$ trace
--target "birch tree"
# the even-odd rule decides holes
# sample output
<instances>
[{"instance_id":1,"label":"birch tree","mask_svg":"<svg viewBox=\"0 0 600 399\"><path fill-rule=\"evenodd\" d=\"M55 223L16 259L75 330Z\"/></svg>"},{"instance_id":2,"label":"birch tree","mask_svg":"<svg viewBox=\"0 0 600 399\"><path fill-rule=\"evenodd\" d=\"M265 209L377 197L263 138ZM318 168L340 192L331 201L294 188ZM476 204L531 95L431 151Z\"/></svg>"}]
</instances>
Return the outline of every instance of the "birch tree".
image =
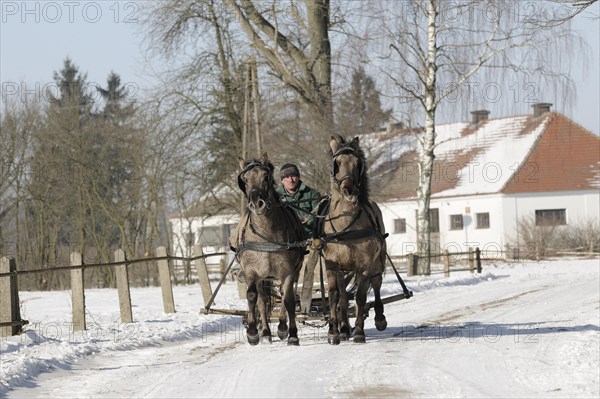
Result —
<instances>
[{"instance_id":1,"label":"birch tree","mask_svg":"<svg viewBox=\"0 0 600 399\"><path fill-rule=\"evenodd\" d=\"M514 72L569 84L568 69L562 69L552 58L552 54L565 54L562 44L571 34L568 24L551 27L546 22L557 19L549 13L553 9L543 9L544 13L532 13L528 10L519 9L519 2L477 1L407 0L398 4L386 1L380 3L384 13L378 16L382 19L389 51L388 58L397 68L383 70L409 104L415 104L421 116L418 120L423 132L417 137L420 144L419 153L419 184L416 194L418 206L417 217L417 249L421 260L422 273L430 274L430 210L431 186L436 145L436 116L443 101L490 70L497 78L503 73ZM398 70L404 71L402 75L396 74Z\"/></svg>"}]
</instances>

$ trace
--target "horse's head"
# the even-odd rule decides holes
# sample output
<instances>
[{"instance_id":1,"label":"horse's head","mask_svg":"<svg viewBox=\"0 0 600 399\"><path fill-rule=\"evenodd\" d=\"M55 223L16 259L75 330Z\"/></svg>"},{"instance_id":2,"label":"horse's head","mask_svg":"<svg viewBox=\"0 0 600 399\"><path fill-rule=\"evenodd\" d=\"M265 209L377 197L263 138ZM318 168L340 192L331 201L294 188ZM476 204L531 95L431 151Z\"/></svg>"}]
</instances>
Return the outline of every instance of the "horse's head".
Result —
<instances>
[{"instance_id":1,"label":"horse's head","mask_svg":"<svg viewBox=\"0 0 600 399\"><path fill-rule=\"evenodd\" d=\"M271 206L271 197L274 187L273 173L274 167L268 160L267 154L265 152L261 158L247 161L239 157L241 171L238 177L238 184L240 188L246 195L249 210L259 215L264 214Z\"/></svg>"},{"instance_id":2,"label":"horse's head","mask_svg":"<svg viewBox=\"0 0 600 399\"><path fill-rule=\"evenodd\" d=\"M332 165L331 174L333 187L338 190L344 199L349 202L355 204L361 199L366 198L368 189L367 184L365 159L363 151L359 148L359 140L356 136L351 142L347 142L340 136L330 138L330 145L332 160Z\"/></svg>"}]
</instances>

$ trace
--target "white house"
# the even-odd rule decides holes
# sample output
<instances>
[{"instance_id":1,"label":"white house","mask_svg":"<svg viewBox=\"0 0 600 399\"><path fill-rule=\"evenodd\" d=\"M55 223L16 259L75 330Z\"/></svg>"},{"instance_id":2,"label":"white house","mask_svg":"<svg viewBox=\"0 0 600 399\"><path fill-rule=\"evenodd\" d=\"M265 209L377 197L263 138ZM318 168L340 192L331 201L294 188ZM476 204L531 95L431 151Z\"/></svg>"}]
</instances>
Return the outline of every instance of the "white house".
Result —
<instances>
[{"instance_id":1,"label":"white house","mask_svg":"<svg viewBox=\"0 0 600 399\"><path fill-rule=\"evenodd\" d=\"M432 250L464 251L470 246L490 251L500 251L514 246L520 241L519 220L525 217L535 218L538 224L550 223L565 225L600 219L600 138L558 113L550 112L550 103L534 104L532 114L491 119L488 111L473 111L473 121L436 126L437 135L431 205ZM418 179L418 146L414 129L396 128L361 136L361 145L366 149L373 196L382 209L386 231L390 234L387 239L389 255L402 255L416 251L416 190ZM171 218L175 252L182 255L189 251L190 244L203 243L205 252L228 250L227 238L239 220L237 214L221 214L206 218L198 216L184 218ZM229 191L229 195L240 195Z\"/></svg>"},{"instance_id":2,"label":"white house","mask_svg":"<svg viewBox=\"0 0 600 399\"><path fill-rule=\"evenodd\" d=\"M526 216L538 224L570 225L600 219L600 138L560 114L549 112L550 104L543 103L533 105L534 113L527 115L490 119L488 111L475 111L471 122L436 126L437 135L431 203L432 250L465 251L469 246L497 252L520 243L519 220ZM415 252L417 236L416 225L417 149L415 130L397 129L391 131L368 134L362 142L370 149L371 159L370 175L377 179L379 203L382 209L388 237L388 251L392 256Z\"/></svg>"}]
</instances>

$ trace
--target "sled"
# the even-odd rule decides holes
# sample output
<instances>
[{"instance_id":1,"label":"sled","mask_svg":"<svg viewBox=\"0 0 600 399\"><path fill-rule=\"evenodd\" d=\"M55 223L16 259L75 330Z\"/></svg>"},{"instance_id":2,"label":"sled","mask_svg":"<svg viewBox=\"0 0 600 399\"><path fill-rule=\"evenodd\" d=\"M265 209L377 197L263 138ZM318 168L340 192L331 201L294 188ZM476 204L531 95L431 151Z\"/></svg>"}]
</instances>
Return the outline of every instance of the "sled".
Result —
<instances>
[{"instance_id":1,"label":"sled","mask_svg":"<svg viewBox=\"0 0 600 399\"><path fill-rule=\"evenodd\" d=\"M322 267L320 267L320 281L316 288L313 280L313 293L310 306L308 311L302 311L300 304L300 297L298 293L301 289L296 289L296 317L299 322L310 325L319 326L318 322L326 324L329 318L329 310L328 301ZM219 282L208 303L201 311L203 314L217 314L241 316L245 323L248 311L239 309L224 309L216 308L212 306L220 288L233 268L235 259L233 259ZM277 322L280 309L282 305L282 300L278 289L279 283L274 279L266 279L263 288L267 290L269 299L267 303L268 312L270 316L270 322ZM382 298L383 305L411 298L414 294L406 286L388 254L387 258L402 288L402 292ZM353 305L356 288L353 284L353 277L350 273L346 273L345 278L346 283L347 297L350 305ZM350 306L348 310L348 316L352 318L356 317L356 306ZM366 318L369 312L374 306L374 301L369 301L366 305ZM243 273L239 272L235 278L239 279L243 283Z\"/></svg>"}]
</instances>

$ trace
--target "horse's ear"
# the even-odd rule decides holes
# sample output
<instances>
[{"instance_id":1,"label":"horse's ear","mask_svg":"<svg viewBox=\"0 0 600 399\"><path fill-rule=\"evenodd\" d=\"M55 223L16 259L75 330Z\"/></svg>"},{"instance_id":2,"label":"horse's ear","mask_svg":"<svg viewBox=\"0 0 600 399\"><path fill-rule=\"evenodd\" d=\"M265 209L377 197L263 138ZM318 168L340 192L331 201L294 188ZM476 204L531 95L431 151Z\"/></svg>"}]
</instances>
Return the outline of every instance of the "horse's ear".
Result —
<instances>
[{"instance_id":1,"label":"horse's ear","mask_svg":"<svg viewBox=\"0 0 600 399\"><path fill-rule=\"evenodd\" d=\"M357 136L352 140L351 145L358 149L359 147L359 137Z\"/></svg>"},{"instance_id":2,"label":"horse's ear","mask_svg":"<svg viewBox=\"0 0 600 399\"><path fill-rule=\"evenodd\" d=\"M245 166L245 160L243 158L239 157L238 158L239 165L241 170L243 170Z\"/></svg>"},{"instance_id":3,"label":"horse's ear","mask_svg":"<svg viewBox=\"0 0 600 399\"><path fill-rule=\"evenodd\" d=\"M340 144L337 138L333 136L332 136L329 143L332 153L335 154L338 149L340 145Z\"/></svg>"},{"instance_id":4,"label":"horse's ear","mask_svg":"<svg viewBox=\"0 0 600 399\"><path fill-rule=\"evenodd\" d=\"M262 163L266 163L264 162L268 161L268 157L267 152L264 152L261 157L260 160Z\"/></svg>"}]
</instances>

